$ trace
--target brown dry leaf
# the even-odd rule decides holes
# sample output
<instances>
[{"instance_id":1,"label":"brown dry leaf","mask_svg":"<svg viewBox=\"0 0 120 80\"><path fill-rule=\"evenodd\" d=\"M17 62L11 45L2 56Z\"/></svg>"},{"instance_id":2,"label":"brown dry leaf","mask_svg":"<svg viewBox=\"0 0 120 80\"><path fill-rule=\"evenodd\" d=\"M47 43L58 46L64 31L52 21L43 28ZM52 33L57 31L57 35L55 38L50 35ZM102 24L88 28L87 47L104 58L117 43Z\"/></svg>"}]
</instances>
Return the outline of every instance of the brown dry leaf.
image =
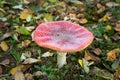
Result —
<instances>
[{"instance_id":1,"label":"brown dry leaf","mask_svg":"<svg viewBox=\"0 0 120 80\"><path fill-rule=\"evenodd\" d=\"M115 74L114 72L114 77L119 80L120 78L120 65L116 70Z\"/></svg>"},{"instance_id":2,"label":"brown dry leaf","mask_svg":"<svg viewBox=\"0 0 120 80\"><path fill-rule=\"evenodd\" d=\"M111 36L111 40L112 39L115 41L120 40L120 36L118 34L114 34L116 35Z\"/></svg>"},{"instance_id":3,"label":"brown dry leaf","mask_svg":"<svg viewBox=\"0 0 120 80\"><path fill-rule=\"evenodd\" d=\"M82 24L85 24L89 21L85 18L82 19L81 18L79 22Z\"/></svg>"},{"instance_id":4,"label":"brown dry leaf","mask_svg":"<svg viewBox=\"0 0 120 80\"><path fill-rule=\"evenodd\" d=\"M114 29L119 32L120 32L120 22L118 23L116 23L116 27Z\"/></svg>"},{"instance_id":5,"label":"brown dry leaf","mask_svg":"<svg viewBox=\"0 0 120 80\"><path fill-rule=\"evenodd\" d=\"M97 55L100 55L102 52L100 48L95 48L93 52Z\"/></svg>"},{"instance_id":6,"label":"brown dry leaf","mask_svg":"<svg viewBox=\"0 0 120 80\"><path fill-rule=\"evenodd\" d=\"M29 40L26 40L22 41L22 46L25 47L30 46L28 45L32 42Z\"/></svg>"},{"instance_id":7,"label":"brown dry leaf","mask_svg":"<svg viewBox=\"0 0 120 80\"><path fill-rule=\"evenodd\" d=\"M0 73L1 75L3 71L1 65L0 68Z\"/></svg>"},{"instance_id":8,"label":"brown dry leaf","mask_svg":"<svg viewBox=\"0 0 120 80\"><path fill-rule=\"evenodd\" d=\"M99 3L96 5L98 9L97 13L99 14L103 12L104 10L105 12L105 7Z\"/></svg>"},{"instance_id":9,"label":"brown dry leaf","mask_svg":"<svg viewBox=\"0 0 120 80\"><path fill-rule=\"evenodd\" d=\"M40 6L45 2L45 1L46 0L38 0L40 1L36 4Z\"/></svg>"},{"instance_id":10,"label":"brown dry leaf","mask_svg":"<svg viewBox=\"0 0 120 80\"><path fill-rule=\"evenodd\" d=\"M99 58L92 54L86 51L85 52L84 58L87 60L92 60L96 62L100 60Z\"/></svg>"},{"instance_id":11,"label":"brown dry leaf","mask_svg":"<svg viewBox=\"0 0 120 80\"><path fill-rule=\"evenodd\" d=\"M8 44L4 41L3 40L0 44L0 46L3 51L7 51L9 48Z\"/></svg>"},{"instance_id":12,"label":"brown dry leaf","mask_svg":"<svg viewBox=\"0 0 120 80\"><path fill-rule=\"evenodd\" d=\"M10 59L6 59L1 62L0 63L2 65L6 65L10 63Z\"/></svg>"},{"instance_id":13,"label":"brown dry leaf","mask_svg":"<svg viewBox=\"0 0 120 80\"><path fill-rule=\"evenodd\" d=\"M0 36L0 41L5 39L11 36L12 33L10 32L6 32L1 38Z\"/></svg>"},{"instance_id":14,"label":"brown dry leaf","mask_svg":"<svg viewBox=\"0 0 120 80\"><path fill-rule=\"evenodd\" d=\"M115 61L117 57L118 55L119 57L120 50L118 49L115 49L111 50L111 51L107 53L107 57L106 61Z\"/></svg>"},{"instance_id":15,"label":"brown dry leaf","mask_svg":"<svg viewBox=\"0 0 120 80\"><path fill-rule=\"evenodd\" d=\"M111 7L120 6L120 4L119 3L111 2L107 2L106 5L107 7Z\"/></svg>"},{"instance_id":16,"label":"brown dry leaf","mask_svg":"<svg viewBox=\"0 0 120 80\"><path fill-rule=\"evenodd\" d=\"M24 19L28 21L31 20L31 19L33 15L33 11L32 11L29 9L23 9L25 10L21 11L20 16L21 19Z\"/></svg>"},{"instance_id":17,"label":"brown dry leaf","mask_svg":"<svg viewBox=\"0 0 120 80\"><path fill-rule=\"evenodd\" d=\"M39 62L41 62L41 60L39 59L32 58L29 58L25 59L26 60L22 63L25 64L31 64Z\"/></svg>"},{"instance_id":18,"label":"brown dry leaf","mask_svg":"<svg viewBox=\"0 0 120 80\"><path fill-rule=\"evenodd\" d=\"M26 73L25 75L25 79L28 80L34 80L33 75L29 73Z\"/></svg>"},{"instance_id":19,"label":"brown dry leaf","mask_svg":"<svg viewBox=\"0 0 120 80\"><path fill-rule=\"evenodd\" d=\"M22 73L20 69L19 71L15 72L14 77L15 80L25 80L25 75L24 77L23 71Z\"/></svg>"}]
</instances>

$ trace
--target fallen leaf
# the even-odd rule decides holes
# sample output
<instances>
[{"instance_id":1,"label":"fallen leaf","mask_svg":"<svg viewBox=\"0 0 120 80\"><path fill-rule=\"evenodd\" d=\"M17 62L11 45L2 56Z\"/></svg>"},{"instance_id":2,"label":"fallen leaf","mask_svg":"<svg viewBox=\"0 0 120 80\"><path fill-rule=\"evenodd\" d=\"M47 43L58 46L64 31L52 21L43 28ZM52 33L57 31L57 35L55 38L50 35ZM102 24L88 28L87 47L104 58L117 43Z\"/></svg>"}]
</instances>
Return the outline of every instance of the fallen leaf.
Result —
<instances>
[{"instance_id":1,"label":"fallen leaf","mask_svg":"<svg viewBox=\"0 0 120 80\"><path fill-rule=\"evenodd\" d=\"M79 63L81 67L83 67L82 60L80 59L78 59L78 63Z\"/></svg>"},{"instance_id":2,"label":"fallen leaf","mask_svg":"<svg viewBox=\"0 0 120 80\"><path fill-rule=\"evenodd\" d=\"M84 58L87 60L92 60L96 62L98 62L100 59L96 56L86 51L85 52Z\"/></svg>"},{"instance_id":3,"label":"fallen leaf","mask_svg":"<svg viewBox=\"0 0 120 80\"><path fill-rule=\"evenodd\" d=\"M7 51L9 48L8 44L4 41L3 40L0 44L0 46L3 51Z\"/></svg>"},{"instance_id":4,"label":"fallen leaf","mask_svg":"<svg viewBox=\"0 0 120 80\"><path fill-rule=\"evenodd\" d=\"M38 0L40 1L36 4L40 6L45 2L45 1L46 0Z\"/></svg>"},{"instance_id":5,"label":"fallen leaf","mask_svg":"<svg viewBox=\"0 0 120 80\"><path fill-rule=\"evenodd\" d=\"M0 68L0 73L1 75L3 71L1 65Z\"/></svg>"},{"instance_id":6,"label":"fallen leaf","mask_svg":"<svg viewBox=\"0 0 120 80\"><path fill-rule=\"evenodd\" d=\"M18 71L14 74L14 79L17 80L26 80L24 75L23 72L21 72L20 70Z\"/></svg>"},{"instance_id":7,"label":"fallen leaf","mask_svg":"<svg viewBox=\"0 0 120 80\"><path fill-rule=\"evenodd\" d=\"M6 59L1 62L0 63L2 65L8 65L10 63L10 59Z\"/></svg>"},{"instance_id":8,"label":"fallen leaf","mask_svg":"<svg viewBox=\"0 0 120 80\"><path fill-rule=\"evenodd\" d=\"M97 13L99 14L103 12L104 10L105 12L105 7L99 3L97 5L98 10Z\"/></svg>"},{"instance_id":9,"label":"fallen leaf","mask_svg":"<svg viewBox=\"0 0 120 80\"><path fill-rule=\"evenodd\" d=\"M101 69L97 67L93 67L90 72L94 74L92 75L95 75L102 78L106 80L115 80L113 76L113 74L112 74L106 70Z\"/></svg>"},{"instance_id":10,"label":"fallen leaf","mask_svg":"<svg viewBox=\"0 0 120 80\"><path fill-rule=\"evenodd\" d=\"M20 71L24 72L25 71L29 68L32 66L31 65L19 65L11 69L9 73L12 75L15 75L16 72Z\"/></svg>"},{"instance_id":11,"label":"fallen leaf","mask_svg":"<svg viewBox=\"0 0 120 80\"><path fill-rule=\"evenodd\" d=\"M97 55L100 55L102 52L100 48L95 48L93 52Z\"/></svg>"},{"instance_id":12,"label":"fallen leaf","mask_svg":"<svg viewBox=\"0 0 120 80\"><path fill-rule=\"evenodd\" d=\"M22 63L25 64L31 64L39 62L41 62L41 60L39 59L32 58L29 58L25 59L26 60Z\"/></svg>"},{"instance_id":13,"label":"fallen leaf","mask_svg":"<svg viewBox=\"0 0 120 80\"><path fill-rule=\"evenodd\" d=\"M118 23L116 23L116 27L114 29L119 32L120 32L120 22Z\"/></svg>"},{"instance_id":14,"label":"fallen leaf","mask_svg":"<svg viewBox=\"0 0 120 80\"><path fill-rule=\"evenodd\" d=\"M119 70L114 73L114 77L118 80L120 80L120 70Z\"/></svg>"},{"instance_id":15,"label":"fallen leaf","mask_svg":"<svg viewBox=\"0 0 120 80\"><path fill-rule=\"evenodd\" d=\"M5 39L11 36L12 33L11 32L7 32L2 36L0 37L0 41Z\"/></svg>"},{"instance_id":16,"label":"fallen leaf","mask_svg":"<svg viewBox=\"0 0 120 80\"><path fill-rule=\"evenodd\" d=\"M53 53L52 53L48 51L48 52L43 53L42 56L43 57L48 57L53 56Z\"/></svg>"},{"instance_id":17,"label":"fallen leaf","mask_svg":"<svg viewBox=\"0 0 120 80\"><path fill-rule=\"evenodd\" d=\"M34 73L34 76L40 77L41 76L45 74L40 71L38 71Z\"/></svg>"},{"instance_id":18,"label":"fallen leaf","mask_svg":"<svg viewBox=\"0 0 120 80\"><path fill-rule=\"evenodd\" d=\"M30 58L32 55L33 54L29 51L24 51L26 52L22 53L21 58L20 57L21 61L22 61L26 59L26 58Z\"/></svg>"},{"instance_id":19,"label":"fallen leaf","mask_svg":"<svg viewBox=\"0 0 120 80\"><path fill-rule=\"evenodd\" d=\"M24 20L24 19L29 22L31 19L33 15L33 11L32 11L29 9L23 9L25 10L21 11L20 16L20 18Z\"/></svg>"},{"instance_id":20,"label":"fallen leaf","mask_svg":"<svg viewBox=\"0 0 120 80\"><path fill-rule=\"evenodd\" d=\"M25 74L25 79L28 80L34 80L33 76L34 77L32 74L28 73Z\"/></svg>"},{"instance_id":21,"label":"fallen leaf","mask_svg":"<svg viewBox=\"0 0 120 80\"><path fill-rule=\"evenodd\" d=\"M115 41L120 40L120 36L118 34L114 34L116 35L111 36L111 40L112 39Z\"/></svg>"},{"instance_id":22,"label":"fallen leaf","mask_svg":"<svg viewBox=\"0 0 120 80\"><path fill-rule=\"evenodd\" d=\"M107 34L103 34L103 37L107 40L109 38Z\"/></svg>"},{"instance_id":23,"label":"fallen leaf","mask_svg":"<svg viewBox=\"0 0 120 80\"><path fill-rule=\"evenodd\" d=\"M115 49L111 50L111 51L107 53L107 57L106 61L115 61L117 57L118 55L119 57L120 50L118 49Z\"/></svg>"},{"instance_id":24,"label":"fallen leaf","mask_svg":"<svg viewBox=\"0 0 120 80\"><path fill-rule=\"evenodd\" d=\"M22 46L25 47L30 46L28 45L32 42L29 40L26 40L22 41Z\"/></svg>"},{"instance_id":25,"label":"fallen leaf","mask_svg":"<svg viewBox=\"0 0 120 80\"><path fill-rule=\"evenodd\" d=\"M112 30L112 28L109 24L108 26L107 24L106 29L108 31Z\"/></svg>"},{"instance_id":26,"label":"fallen leaf","mask_svg":"<svg viewBox=\"0 0 120 80\"><path fill-rule=\"evenodd\" d=\"M106 5L107 7L111 7L120 6L120 4L119 3L111 2L107 2Z\"/></svg>"},{"instance_id":27,"label":"fallen leaf","mask_svg":"<svg viewBox=\"0 0 120 80\"><path fill-rule=\"evenodd\" d=\"M52 14L48 14L48 13L44 15L45 17L44 18L45 22L53 21L53 17Z\"/></svg>"},{"instance_id":28,"label":"fallen leaf","mask_svg":"<svg viewBox=\"0 0 120 80\"><path fill-rule=\"evenodd\" d=\"M99 21L106 21L110 18L109 17L107 14L105 15L101 18L100 17Z\"/></svg>"},{"instance_id":29,"label":"fallen leaf","mask_svg":"<svg viewBox=\"0 0 120 80\"><path fill-rule=\"evenodd\" d=\"M81 18L79 22L82 24L84 24L88 22L89 21L85 18L82 19Z\"/></svg>"},{"instance_id":30,"label":"fallen leaf","mask_svg":"<svg viewBox=\"0 0 120 80\"><path fill-rule=\"evenodd\" d=\"M24 5L25 4L29 4L31 2L27 0L23 0Z\"/></svg>"},{"instance_id":31,"label":"fallen leaf","mask_svg":"<svg viewBox=\"0 0 120 80\"><path fill-rule=\"evenodd\" d=\"M10 72L10 74L15 75L15 73L22 70L25 66L23 65L20 65L16 66L16 67L11 69Z\"/></svg>"}]
</instances>

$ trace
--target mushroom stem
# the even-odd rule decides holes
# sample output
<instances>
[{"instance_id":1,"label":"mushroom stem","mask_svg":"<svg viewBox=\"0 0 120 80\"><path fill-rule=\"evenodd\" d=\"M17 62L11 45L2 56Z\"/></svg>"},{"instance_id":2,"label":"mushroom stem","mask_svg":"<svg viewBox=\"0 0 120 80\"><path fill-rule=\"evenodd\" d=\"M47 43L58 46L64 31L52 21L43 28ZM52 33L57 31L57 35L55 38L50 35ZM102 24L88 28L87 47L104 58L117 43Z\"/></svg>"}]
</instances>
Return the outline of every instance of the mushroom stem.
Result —
<instances>
[{"instance_id":1,"label":"mushroom stem","mask_svg":"<svg viewBox=\"0 0 120 80\"><path fill-rule=\"evenodd\" d=\"M63 65L67 63L66 61L66 57L67 53L61 52L57 52L57 64L59 68L63 67Z\"/></svg>"}]
</instances>

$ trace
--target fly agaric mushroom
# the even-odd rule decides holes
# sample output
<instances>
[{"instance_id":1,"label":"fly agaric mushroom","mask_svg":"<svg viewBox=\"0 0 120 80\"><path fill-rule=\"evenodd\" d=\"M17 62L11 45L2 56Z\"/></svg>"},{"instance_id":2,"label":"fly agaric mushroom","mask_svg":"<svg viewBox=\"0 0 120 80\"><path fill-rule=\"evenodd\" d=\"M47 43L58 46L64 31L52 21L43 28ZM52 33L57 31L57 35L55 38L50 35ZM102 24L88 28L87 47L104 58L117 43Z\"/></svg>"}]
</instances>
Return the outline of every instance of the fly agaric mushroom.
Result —
<instances>
[{"instance_id":1,"label":"fly agaric mushroom","mask_svg":"<svg viewBox=\"0 0 120 80\"><path fill-rule=\"evenodd\" d=\"M64 64L66 64L66 56L67 52L75 52L83 49L87 47L93 40L93 38L94 38L92 33L85 28L77 24L72 23L67 21L57 21L53 22L49 22L40 24L36 29L33 34L34 41L40 46L48 48L55 50L57 50L57 64L60 69Z\"/></svg>"}]
</instances>

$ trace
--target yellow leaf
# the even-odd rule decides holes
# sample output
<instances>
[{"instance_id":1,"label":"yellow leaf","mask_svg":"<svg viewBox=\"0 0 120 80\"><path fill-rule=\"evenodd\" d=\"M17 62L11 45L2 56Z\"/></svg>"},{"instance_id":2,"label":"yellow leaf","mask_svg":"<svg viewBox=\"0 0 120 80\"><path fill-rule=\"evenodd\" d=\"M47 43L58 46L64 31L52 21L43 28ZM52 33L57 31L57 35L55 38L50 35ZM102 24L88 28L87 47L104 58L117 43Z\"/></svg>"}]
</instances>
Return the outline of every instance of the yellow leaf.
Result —
<instances>
[{"instance_id":1,"label":"yellow leaf","mask_svg":"<svg viewBox=\"0 0 120 80\"><path fill-rule=\"evenodd\" d=\"M29 40L24 40L26 41L22 41L22 46L25 47L30 46L28 45L32 42Z\"/></svg>"},{"instance_id":2,"label":"yellow leaf","mask_svg":"<svg viewBox=\"0 0 120 80\"><path fill-rule=\"evenodd\" d=\"M24 67L24 65L18 65L20 66L16 66L16 67L11 69L10 72L10 74L15 75L15 73L23 69Z\"/></svg>"},{"instance_id":3,"label":"yellow leaf","mask_svg":"<svg viewBox=\"0 0 120 80\"><path fill-rule=\"evenodd\" d=\"M86 18L82 19L80 21L81 24L84 24L88 22Z\"/></svg>"},{"instance_id":4,"label":"yellow leaf","mask_svg":"<svg viewBox=\"0 0 120 80\"><path fill-rule=\"evenodd\" d=\"M3 51L7 51L9 48L9 47L5 41L2 41L0 45Z\"/></svg>"},{"instance_id":5,"label":"yellow leaf","mask_svg":"<svg viewBox=\"0 0 120 80\"><path fill-rule=\"evenodd\" d=\"M98 20L101 21L107 21L109 17L107 14L105 15L100 19Z\"/></svg>"},{"instance_id":6,"label":"yellow leaf","mask_svg":"<svg viewBox=\"0 0 120 80\"><path fill-rule=\"evenodd\" d=\"M33 13L34 12L28 9L24 9L20 14L20 18L23 19L27 19L29 17L31 20Z\"/></svg>"},{"instance_id":7,"label":"yellow leaf","mask_svg":"<svg viewBox=\"0 0 120 80\"><path fill-rule=\"evenodd\" d=\"M102 36L106 39L108 39L108 35L106 34L105 34Z\"/></svg>"},{"instance_id":8,"label":"yellow leaf","mask_svg":"<svg viewBox=\"0 0 120 80\"><path fill-rule=\"evenodd\" d=\"M111 51L107 53L107 57L106 61L115 61L120 52L120 50L118 49L115 49L111 50Z\"/></svg>"},{"instance_id":9,"label":"yellow leaf","mask_svg":"<svg viewBox=\"0 0 120 80\"><path fill-rule=\"evenodd\" d=\"M45 18L44 18L46 22L53 21L53 17L52 14L45 14Z\"/></svg>"},{"instance_id":10,"label":"yellow leaf","mask_svg":"<svg viewBox=\"0 0 120 80\"><path fill-rule=\"evenodd\" d=\"M112 28L109 24L108 26L107 24L106 29L108 31L112 30Z\"/></svg>"},{"instance_id":11,"label":"yellow leaf","mask_svg":"<svg viewBox=\"0 0 120 80\"><path fill-rule=\"evenodd\" d=\"M83 64L81 59L78 59L78 63L79 63L82 68L83 66Z\"/></svg>"}]
</instances>

